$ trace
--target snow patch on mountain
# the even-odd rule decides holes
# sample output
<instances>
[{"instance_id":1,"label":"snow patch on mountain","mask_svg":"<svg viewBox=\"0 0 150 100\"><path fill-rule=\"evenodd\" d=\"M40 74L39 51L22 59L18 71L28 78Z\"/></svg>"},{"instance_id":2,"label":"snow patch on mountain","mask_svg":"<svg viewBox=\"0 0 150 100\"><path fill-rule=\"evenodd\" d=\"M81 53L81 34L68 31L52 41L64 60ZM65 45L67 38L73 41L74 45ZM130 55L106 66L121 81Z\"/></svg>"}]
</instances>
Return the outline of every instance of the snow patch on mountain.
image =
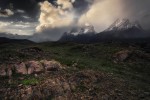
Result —
<instances>
[{"instance_id":1,"label":"snow patch on mountain","mask_svg":"<svg viewBox=\"0 0 150 100\"><path fill-rule=\"evenodd\" d=\"M138 22L137 21L135 22L130 22L130 20L128 19L117 19L112 25L111 24L109 28L105 30L106 32L109 31L120 31L127 30L132 28L136 28L140 30L142 30L142 28Z\"/></svg>"},{"instance_id":2,"label":"snow patch on mountain","mask_svg":"<svg viewBox=\"0 0 150 100\"><path fill-rule=\"evenodd\" d=\"M86 24L82 26L77 28L73 28L72 30L67 32L67 34L79 35L80 34L95 34L96 33L93 25L86 23Z\"/></svg>"}]
</instances>

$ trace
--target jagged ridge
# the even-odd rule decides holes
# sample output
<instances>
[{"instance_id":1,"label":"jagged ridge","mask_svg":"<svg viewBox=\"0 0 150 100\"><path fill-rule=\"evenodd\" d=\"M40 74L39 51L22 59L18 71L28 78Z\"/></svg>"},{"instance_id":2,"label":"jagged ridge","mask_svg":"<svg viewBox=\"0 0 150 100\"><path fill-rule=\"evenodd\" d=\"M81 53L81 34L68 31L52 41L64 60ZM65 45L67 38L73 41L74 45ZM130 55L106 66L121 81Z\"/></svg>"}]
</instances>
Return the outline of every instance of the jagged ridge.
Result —
<instances>
[{"instance_id":1,"label":"jagged ridge","mask_svg":"<svg viewBox=\"0 0 150 100\"><path fill-rule=\"evenodd\" d=\"M68 34L78 35L81 34L92 34L96 33L93 25L87 24L84 25L78 28L74 28L70 31L66 33Z\"/></svg>"},{"instance_id":2,"label":"jagged ridge","mask_svg":"<svg viewBox=\"0 0 150 100\"><path fill-rule=\"evenodd\" d=\"M109 25L111 26L104 31L122 31L127 30L132 28L136 28L140 30L143 30L139 23L137 21L132 23L131 23L129 19L118 19L111 25Z\"/></svg>"}]
</instances>

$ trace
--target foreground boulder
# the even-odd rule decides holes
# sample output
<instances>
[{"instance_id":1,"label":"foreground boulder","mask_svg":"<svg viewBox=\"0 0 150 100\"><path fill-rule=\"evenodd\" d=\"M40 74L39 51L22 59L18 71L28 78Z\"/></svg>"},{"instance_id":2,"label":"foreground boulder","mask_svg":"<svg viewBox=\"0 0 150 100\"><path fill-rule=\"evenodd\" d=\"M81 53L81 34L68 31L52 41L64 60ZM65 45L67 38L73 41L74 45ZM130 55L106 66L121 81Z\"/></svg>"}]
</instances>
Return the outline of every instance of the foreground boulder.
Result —
<instances>
[{"instance_id":1,"label":"foreground boulder","mask_svg":"<svg viewBox=\"0 0 150 100\"><path fill-rule=\"evenodd\" d=\"M23 75L27 74L27 69L25 63L21 62L23 63L15 64L16 73L19 74L23 74Z\"/></svg>"},{"instance_id":2,"label":"foreground boulder","mask_svg":"<svg viewBox=\"0 0 150 100\"><path fill-rule=\"evenodd\" d=\"M45 68L46 71L57 71L62 68L61 64L58 62L53 60L51 61L44 60L42 61L41 62Z\"/></svg>"},{"instance_id":3,"label":"foreground boulder","mask_svg":"<svg viewBox=\"0 0 150 100\"><path fill-rule=\"evenodd\" d=\"M7 67L2 66L0 69L0 76L7 76L11 77L12 75L12 67L11 66Z\"/></svg>"},{"instance_id":4,"label":"foreground boulder","mask_svg":"<svg viewBox=\"0 0 150 100\"><path fill-rule=\"evenodd\" d=\"M120 51L116 53L113 55L113 59L114 63L118 63L123 62L127 60L130 61L143 60L150 61L150 55L147 53L140 50L123 50L121 51Z\"/></svg>"},{"instance_id":5,"label":"foreground boulder","mask_svg":"<svg viewBox=\"0 0 150 100\"><path fill-rule=\"evenodd\" d=\"M7 75L6 70L7 69L3 67L1 68L0 69L0 76L6 76Z\"/></svg>"},{"instance_id":6,"label":"foreground boulder","mask_svg":"<svg viewBox=\"0 0 150 100\"><path fill-rule=\"evenodd\" d=\"M51 61L43 60L41 61L30 61L18 63L10 65L6 67L5 67L1 65L0 70L0 76L12 76L14 74L18 74L25 75L29 74L27 75L34 74L39 74L49 71L57 71L61 69L62 69L62 65L58 62L53 60Z\"/></svg>"},{"instance_id":7,"label":"foreground boulder","mask_svg":"<svg viewBox=\"0 0 150 100\"><path fill-rule=\"evenodd\" d=\"M11 77L13 73L12 70L12 68L8 68L7 71L7 76Z\"/></svg>"},{"instance_id":8,"label":"foreground boulder","mask_svg":"<svg viewBox=\"0 0 150 100\"><path fill-rule=\"evenodd\" d=\"M28 61L30 62L26 62L28 63L26 64L28 68L28 74L39 73L43 72L44 70L44 68L40 62L36 61Z\"/></svg>"},{"instance_id":9,"label":"foreground boulder","mask_svg":"<svg viewBox=\"0 0 150 100\"><path fill-rule=\"evenodd\" d=\"M114 61L115 62L122 62L126 60L128 58L129 58L132 52L128 50L124 50L120 51L116 53L113 55Z\"/></svg>"}]
</instances>

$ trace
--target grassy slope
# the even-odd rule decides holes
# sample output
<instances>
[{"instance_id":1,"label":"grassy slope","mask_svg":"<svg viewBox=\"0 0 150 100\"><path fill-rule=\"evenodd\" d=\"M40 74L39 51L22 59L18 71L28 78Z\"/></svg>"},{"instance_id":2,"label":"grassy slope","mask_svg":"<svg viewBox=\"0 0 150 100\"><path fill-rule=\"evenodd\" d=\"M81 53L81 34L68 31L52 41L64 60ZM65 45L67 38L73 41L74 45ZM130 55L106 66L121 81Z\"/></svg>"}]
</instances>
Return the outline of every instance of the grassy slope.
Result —
<instances>
[{"instance_id":1,"label":"grassy slope","mask_svg":"<svg viewBox=\"0 0 150 100\"><path fill-rule=\"evenodd\" d=\"M31 59L54 59L60 61L61 63L70 67L74 65L73 64L77 63L76 67L80 68L81 69L88 69L99 70L114 74L115 76L123 78L128 80L134 85L144 89L150 91L150 85L149 87L150 81L149 79L150 75L150 62L146 60L138 59L139 58L132 59L123 63L115 64L113 61L112 55L118 51L126 49L130 49L128 45L115 44L110 43L104 44L105 43L89 44L85 44L65 43L50 43L30 44L27 45L23 44L15 44L11 43L13 44L6 44L0 45L0 60L1 62L5 61L10 57L14 57L14 59L18 59L21 61L25 61ZM29 47L33 47L31 46L36 46L43 49L45 53L46 54L42 56L37 58L33 57L36 55L30 56L29 56L18 53L18 50L22 48ZM133 49L139 50L140 48L137 47Z\"/></svg>"}]
</instances>

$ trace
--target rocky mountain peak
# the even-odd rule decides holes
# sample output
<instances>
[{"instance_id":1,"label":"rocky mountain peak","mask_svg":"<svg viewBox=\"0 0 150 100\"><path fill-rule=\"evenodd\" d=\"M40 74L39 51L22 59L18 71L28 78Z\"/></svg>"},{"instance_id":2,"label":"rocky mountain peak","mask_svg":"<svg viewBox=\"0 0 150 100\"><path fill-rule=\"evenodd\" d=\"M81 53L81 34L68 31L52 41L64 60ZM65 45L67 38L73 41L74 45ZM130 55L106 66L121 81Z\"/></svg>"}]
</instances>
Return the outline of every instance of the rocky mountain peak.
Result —
<instances>
[{"instance_id":1,"label":"rocky mountain peak","mask_svg":"<svg viewBox=\"0 0 150 100\"><path fill-rule=\"evenodd\" d=\"M91 33L95 33L95 31L94 26L88 23L87 23L79 29L79 34L84 34Z\"/></svg>"},{"instance_id":2,"label":"rocky mountain peak","mask_svg":"<svg viewBox=\"0 0 150 100\"><path fill-rule=\"evenodd\" d=\"M93 25L89 24L90 23L86 23L80 27L76 27L71 30L71 31L66 32L66 34L78 35L81 34L92 34L96 33Z\"/></svg>"},{"instance_id":3,"label":"rocky mountain peak","mask_svg":"<svg viewBox=\"0 0 150 100\"><path fill-rule=\"evenodd\" d=\"M121 31L133 28L138 28L136 29L142 30L142 28L138 22L139 21L134 22L130 22L130 20L128 19L118 19L112 24L111 24L109 28L104 31Z\"/></svg>"}]
</instances>

